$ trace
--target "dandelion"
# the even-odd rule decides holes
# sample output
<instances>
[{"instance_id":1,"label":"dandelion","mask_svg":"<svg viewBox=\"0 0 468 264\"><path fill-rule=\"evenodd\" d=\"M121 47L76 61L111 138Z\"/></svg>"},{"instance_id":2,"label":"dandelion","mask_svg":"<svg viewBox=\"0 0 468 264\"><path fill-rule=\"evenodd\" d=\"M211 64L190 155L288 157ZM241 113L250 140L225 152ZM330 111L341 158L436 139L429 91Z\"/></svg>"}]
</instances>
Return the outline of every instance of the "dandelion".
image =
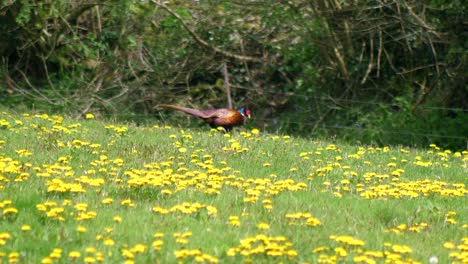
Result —
<instances>
[{"instance_id":1,"label":"dandelion","mask_svg":"<svg viewBox=\"0 0 468 264\"><path fill-rule=\"evenodd\" d=\"M46 257L41 260L41 264L51 264L53 263L53 259L49 257Z\"/></svg>"},{"instance_id":2,"label":"dandelion","mask_svg":"<svg viewBox=\"0 0 468 264\"><path fill-rule=\"evenodd\" d=\"M313 217L309 217L308 219L307 217L306 224L308 226L313 226L311 227L320 226L322 224L321 221Z\"/></svg>"},{"instance_id":3,"label":"dandelion","mask_svg":"<svg viewBox=\"0 0 468 264\"><path fill-rule=\"evenodd\" d=\"M143 244L137 244L130 250L134 253L142 253L146 251L147 250L147 246Z\"/></svg>"},{"instance_id":4,"label":"dandelion","mask_svg":"<svg viewBox=\"0 0 468 264\"><path fill-rule=\"evenodd\" d=\"M25 157L33 155L32 154L32 152L28 151L30 150L25 149L22 149L14 151L21 157Z\"/></svg>"},{"instance_id":5,"label":"dandelion","mask_svg":"<svg viewBox=\"0 0 468 264\"><path fill-rule=\"evenodd\" d=\"M270 229L270 225L268 223L262 222L258 224L257 227L261 230L266 230Z\"/></svg>"},{"instance_id":6,"label":"dandelion","mask_svg":"<svg viewBox=\"0 0 468 264\"><path fill-rule=\"evenodd\" d=\"M61 258L62 254L62 249L58 248L54 248L52 252L49 256L49 257L53 259L57 259Z\"/></svg>"},{"instance_id":7,"label":"dandelion","mask_svg":"<svg viewBox=\"0 0 468 264\"><path fill-rule=\"evenodd\" d=\"M183 147L182 147L177 150L181 153L186 153L187 151L187 149Z\"/></svg>"},{"instance_id":8,"label":"dandelion","mask_svg":"<svg viewBox=\"0 0 468 264\"><path fill-rule=\"evenodd\" d=\"M77 259L81 257L81 253L78 251L71 251L68 256L69 258L73 259Z\"/></svg>"},{"instance_id":9,"label":"dandelion","mask_svg":"<svg viewBox=\"0 0 468 264\"><path fill-rule=\"evenodd\" d=\"M106 198L102 200L102 203L105 204L110 204L114 201L113 200L112 198Z\"/></svg>"},{"instance_id":10,"label":"dandelion","mask_svg":"<svg viewBox=\"0 0 468 264\"><path fill-rule=\"evenodd\" d=\"M3 210L3 212L4 215L13 215L18 213L18 209L17 209L13 207L9 207Z\"/></svg>"},{"instance_id":11,"label":"dandelion","mask_svg":"<svg viewBox=\"0 0 468 264\"><path fill-rule=\"evenodd\" d=\"M153 212L161 214L168 214L169 212L170 211L164 208L160 207L155 206L157 207L153 207L152 210Z\"/></svg>"},{"instance_id":12,"label":"dandelion","mask_svg":"<svg viewBox=\"0 0 468 264\"><path fill-rule=\"evenodd\" d=\"M157 238L161 238L164 237L165 234L161 232L158 232L154 234L153 237Z\"/></svg>"},{"instance_id":13,"label":"dandelion","mask_svg":"<svg viewBox=\"0 0 468 264\"><path fill-rule=\"evenodd\" d=\"M442 245L446 248L449 249L453 249L455 247L454 243L450 242L446 242Z\"/></svg>"},{"instance_id":14,"label":"dandelion","mask_svg":"<svg viewBox=\"0 0 468 264\"><path fill-rule=\"evenodd\" d=\"M176 243L181 244L187 244L188 242L189 241L185 238L179 237L180 238L176 238Z\"/></svg>"},{"instance_id":15,"label":"dandelion","mask_svg":"<svg viewBox=\"0 0 468 264\"><path fill-rule=\"evenodd\" d=\"M362 246L365 244L363 240L356 239L351 236L330 236L330 239L346 244L353 246Z\"/></svg>"},{"instance_id":16,"label":"dandelion","mask_svg":"<svg viewBox=\"0 0 468 264\"><path fill-rule=\"evenodd\" d=\"M330 248L325 246L320 246L322 247L318 247L312 250L314 251L311 252L315 253L319 253L330 250Z\"/></svg>"},{"instance_id":17,"label":"dandelion","mask_svg":"<svg viewBox=\"0 0 468 264\"><path fill-rule=\"evenodd\" d=\"M154 242L153 240L152 247L155 252L156 251L160 251L164 243L162 240L155 240Z\"/></svg>"},{"instance_id":18,"label":"dandelion","mask_svg":"<svg viewBox=\"0 0 468 264\"><path fill-rule=\"evenodd\" d=\"M350 181L347 179L343 179L345 180L341 180L340 182L342 185L346 185L350 184Z\"/></svg>"},{"instance_id":19,"label":"dandelion","mask_svg":"<svg viewBox=\"0 0 468 264\"><path fill-rule=\"evenodd\" d=\"M107 246L113 246L115 244L114 240L113 240L109 238L108 238L104 240L104 245Z\"/></svg>"},{"instance_id":20,"label":"dandelion","mask_svg":"<svg viewBox=\"0 0 468 264\"><path fill-rule=\"evenodd\" d=\"M20 256L19 252L12 252L8 255L8 259L10 263L14 263L18 262L19 256Z\"/></svg>"},{"instance_id":21,"label":"dandelion","mask_svg":"<svg viewBox=\"0 0 468 264\"><path fill-rule=\"evenodd\" d=\"M294 257L298 256L298 252L295 250L288 250L286 253L287 256L291 258Z\"/></svg>"},{"instance_id":22,"label":"dandelion","mask_svg":"<svg viewBox=\"0 0 468 264\"><path fill-rule=\"evenodd\" d=\"M345 248L343 247L338 247L334 249L335 252L338 257L346 257L348 254Z\"/></svg>"},{"instance_id":23,"label":"dandelion","mask_svg":"<svg viewBox=\"0 0 468 264\"><path fill-rule=\"evenodd\" d=\"M130 200L132 199L125 199L127 200L123 200L121 203L122 206L134 207L136 205Z\"/></svg>"},{"instance_id":24,"label":"dandelion","mask_svg":"<svg viewBox=\"0 0 468 264\"><path fill-rule=\"evenodd\" d=\"M85 257L84 260L85 263L94 263L96 262L96 258L95 257L87 256L89 257Z\"/></svg>"},{"instance_id":25,"label":"dandelion","mask_svg":"<svg viewBox=\"0 0 468 264\"><path fill-rule=\"evenodd\" d=\"M86 253L92 254L96 252L97 251L95 247L86 247L85 250Z\"/></svg>"},{"instance_id":26,"label":"dandelion","mask_svg":"<svg viewBox=\"0 0 468 264\"><path fill-rule=\"evenodd\" d=\"M409 246L403 245L393 245L392 248L393 251L397 253L404 254L411 253L412 251L412 250Z\"/></svg>"},{"instance_id":27,"label":"dandelion","mask_svg":"<svg viewBox=\"0 0 468 264\"><path fill-rule=\"evenodd\" d=\"M11 237L12 236L8 233L5 232L1 233L0 234L0 246L4 245L6 244L6 240L10 239Z\"/></svg>"},{"instance_id":28,"label":"dandelion","mask_svg":"<svg viewBox=\"0 0 468 264\"><path fill-rule=\"evenodd\" d=\"M457 221L455 219L451 218L447 218L446 221L447 223L452 224L453 224L453 225L457 223Z\"/></svg>"},{"instance_id":29,"label":"dandelion","mask_svg":"<svg viewBox=\"0 0 468 264\"><path fill-rule=\"evenodd\" d=\"M240 226L240 221L238 216L229 216L229 224L233 226L237 226L236 227Z\"/></svg>"},{"instance_id":30,"label":"dandelion","mask_svg":"<svg viewBox=\"0 0 468 264\"><path fill-rule=\"evenodd\" d=\"M91 113L87 113L85 116L86 119L93 119L96 117Z\"/></svg>"},{"instance_id":31,"label":"dandelion","mask_svg":"<svg viewBox=\"0 0 468 264\"><path fill-rule=\"evenodd\" d=\"M215 217L217 214L217 208L213 206L206 206L207 212L208 210L208 215L211 216Z\"/></svg>"},{"instance_id":32,"label":"dandelion","mask_svg":"<svg viewBox=\"0 0 468 264\"><path fill-rule=\"evenodd\" d=\"M168 189L164 189L160 192L165 195L171 195L172 193L172 191Z\"/></svg>"},{"instance_id":33,"label":"dandelion","mask_svg":"<svg viewBox=\"0 0 468 264\"><path fill-rule=\"evenodd\" d=\"M78 211L86 211L88 207L89 206L85 203L79 203L75 205L74 208Z\"/></svg>"}]
</instances>

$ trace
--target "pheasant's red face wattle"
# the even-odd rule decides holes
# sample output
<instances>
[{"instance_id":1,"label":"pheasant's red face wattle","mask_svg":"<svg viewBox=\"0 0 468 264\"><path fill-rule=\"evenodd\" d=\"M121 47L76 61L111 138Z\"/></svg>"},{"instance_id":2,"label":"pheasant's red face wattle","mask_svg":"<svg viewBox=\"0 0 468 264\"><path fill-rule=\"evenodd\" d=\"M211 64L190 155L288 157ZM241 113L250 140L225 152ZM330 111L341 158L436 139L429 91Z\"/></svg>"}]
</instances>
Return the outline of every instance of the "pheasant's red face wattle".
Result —
<instances>
[{"instance_id":1,"label":"pheasant's red face wattle","mask_svg":"<svg viewBox=\"0 0 468 264\"><path fill-rule=\"evenodd\" d=\"M246 109L245 112L247 117L250 118L251 114L251 110L250 109Z\"/></svg>"}]
</instances>

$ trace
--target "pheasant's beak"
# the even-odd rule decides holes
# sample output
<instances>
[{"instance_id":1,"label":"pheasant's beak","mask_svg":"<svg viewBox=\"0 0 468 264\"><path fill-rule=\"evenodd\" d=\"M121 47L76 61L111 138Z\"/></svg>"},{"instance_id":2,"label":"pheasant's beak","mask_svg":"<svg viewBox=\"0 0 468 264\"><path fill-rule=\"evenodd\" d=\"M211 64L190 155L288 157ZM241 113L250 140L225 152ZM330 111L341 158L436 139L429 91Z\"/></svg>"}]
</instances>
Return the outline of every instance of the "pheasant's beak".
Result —
<instances>
[{"instance_id":1,"label":"pheasant's beak","mask_svg":"<svg viewBox=\"0 0 468 264\"><path fill-rule=\"evenodd\" d=\"M251 116L251 112L248 108L246 111L247 118L251 119L250 118Z\"/></svg>"}]
</instances>

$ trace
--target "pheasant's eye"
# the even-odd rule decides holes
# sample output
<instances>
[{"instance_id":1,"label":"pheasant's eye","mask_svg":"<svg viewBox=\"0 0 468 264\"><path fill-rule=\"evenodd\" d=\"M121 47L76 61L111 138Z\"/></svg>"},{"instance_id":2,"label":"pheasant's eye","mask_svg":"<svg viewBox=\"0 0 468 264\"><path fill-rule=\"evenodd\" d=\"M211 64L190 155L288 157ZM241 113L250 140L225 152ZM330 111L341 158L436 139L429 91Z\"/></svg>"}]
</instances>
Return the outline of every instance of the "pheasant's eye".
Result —
<instances>
[{"instance_id":1,"label":"pheasant's eye","mask_svg":"<svg viewBox=\"0 0 468 264\"><path fill-rule=\"evenodd\" d=\"M246 115L251 115L251 110L250 109L246 109L245 113L246 111Z\"/></svg>"}]
</instances>

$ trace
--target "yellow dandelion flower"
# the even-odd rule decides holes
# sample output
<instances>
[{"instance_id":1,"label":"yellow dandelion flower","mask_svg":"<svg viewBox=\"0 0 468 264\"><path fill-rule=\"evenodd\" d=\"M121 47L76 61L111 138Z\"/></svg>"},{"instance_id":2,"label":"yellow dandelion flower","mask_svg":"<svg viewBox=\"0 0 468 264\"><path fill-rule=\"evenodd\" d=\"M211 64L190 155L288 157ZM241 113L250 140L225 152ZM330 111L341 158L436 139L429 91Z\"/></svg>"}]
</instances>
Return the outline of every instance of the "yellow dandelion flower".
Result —
<instances>
[{"instance_id":1,"label":"yellow dandelion flower","mask_svg":"<svg viewBox=\"0 0 468 264\"><path fill-rule=\"evenodd\" d=\"M413 252L412 251L412 250L409 246L403 245L393 245L392 248L393 251L397 253L404 254Z\"/></svg>"},{"instance_id":2,"label":"yellow dandelion flower","mask_svg":"<svg viewBox=\"0 0 468 264\"><path fill-rule=\"evenodd\" d=\"M181 153L186 153L187 151L187 149L183 147L182 147L177 150Z\"/></svg>"},{"instance_id":3,"label":"yellow dandelion flower","mask_svg":"<svg viewBox=\"0 0 468 264\"><path fill-rule=\"evenodd\" d=\"M188 240L184 238L180 237L176 239L176 243L181 244L187 244L188 242Z\"/></svg>"},{"instance_id":4,"label":"yellow dandelion flower","mask_svg":"<svg viewBox=\"0 0 468 264\"><path fill-rule=\"evenodd\" d=\"M109 238L108 238L104 240L104 245L107 246L113 246L115 244L114 240L113 240Z\"/></svg>"},{"instance_id":5,"label":"yellow dandelion flower","mask_svg":"<svg viewBox=\"0 0 468 264\"><path fill-rule=\"evenodd\" d=\"M89 257L85 257L84 260L85 263L95 263L97 261L96 258L88 256Z\"/></svg>"},{"instance_id":6,"label":"yellow dandelion flower","mask_svg":"<svg viewBox=\"0 0 468 264\"><path fill-rule=\"evenodd\" d=\"M53 263L53 259L49 257L46 257L41 260L41 264L51 264Z\"/></svg>"},{"instance_id":7,"label":"yellow dandelion flower","mask_svg":"<svg viewBox=\"0 0 468 264\"><path fill-rule=\"evenodd\" d=\"M171 195L172 193L172 191L167 189L163 189L161 192L162 194L167 195Z\"/></svg>"},{"instance_id":8,"label":"yellow dandelion flower","mask_svg":"<svg viewBox=\"0 0 468 264\"><path fill-rule=\"evenodd\" d=\"M57 259L61 258L62 254L62 249L58 248L54 248L52 252L49 256L49 257L53 259Z\"/></svg>"},{"instance_id":9,"label":"yellow dandelion flower","mask_svg":"<svg viewBox=\"0 0 468 264\"><path fill-rule=\"evenodd\" d=\"M211 216L216 216L218 211L217 212L217 208L213 206L206 206L207 212L208 210L208 215Z\"/></svg>"},{"instance_id":10,"label":"yellow dandelion flower","mask_svg":"<svg viewBox=\"0 0 468 264\"><path fill-rule=\"evenodd\" d=\"M77 259L81 257L81 253L78 251L71 251L68 256L69 258L73 259Z\"/></svg>"},{"instance_id":11,"label":"yellow dandelion flower","mask_svg":"<svg viewBox=\"0 0 468 264\"><path fill-rule=\"evenodd\" d=\"M288 250L286 253L287 256L290 257L294 257L298 256L298 252L295 250Z\"/></svg>"},{"instance_id":12,"label":"yellow dandelion flower","mask_svg":"<svg viewBox=\"0 0 468 264\"><path fill-rule=\"evenodd\" d=\"M158 232L154 234L153 237L157 238L161 238L164 237L165 234L161 232Z\"/></svg>"},{"instance_id":13,"label":"yellow dandelion flower","mask_svg":"<svg viewBox=\"0 0 468 264\"><path fill-rule=\"evenodd\" d=\"M254 128L254 129L251 130L251 133L255 135L258 135L260 133L259 129Z\"/></svg>"},{"instance_id":14,"label":"yellow dandelion flower","mask_svg":"<svg viewBox=\"0 0 468 264\"><path fill-rule=\"evenodd\" d=\"M454 243L450 242L446 242L442 245L446 248L449 249L453 249L455 247Z\"/></svg>"},{"instance_id":15,"label":"yellow dandelion flower","mask_svg":"<svg viewBox=\"0 0 468 264\"><path fill-rule=\"evenodd\" d=\"M338 247L334 249L335 252L338 257L346 257L348 254L345 248L343 247Z\"/></svg>"},{"instance_id":16,"label":"yellow dandelion flower","mask_svg":"<svg viewBox=\"0 0 468 264\"><path fill-rule=\"evenodd\" d=\"M97 251L96 248L92 247L88 247L85 249L86 253L94 254L92 253L95 253Z\"/></svg>"},{"instance_id":17,"label":"yellow dandelion flower","mask_svg":"<svg viewBox=\"0 0 468 264\"><path fill-rule=\"evenodd\" d=\"M81 225L77 227L76 230L77 231L81 233L83 233L87 232L87 228L83 226L82 227Z\"/></svg>"},{"instance_id":18,"label":"yellow dandelion flower","mask_svg":"<svg viewBox=\"0 0 468 264\"><path fill-rule=\"evenodd\" d=\"M258 228L262 230L266 230L270 229L270 225L268 223L262 222L258 224L257 227Z\"/></svg>"},{"instance_id":19,"label":"yellow dandelion flower","mask_svg":"<svg viewBox=\"0 0 468 264\"><path fill-rule=\"evenodd\" d=\"M152 210L153 212L163 214L168 214L169 212L170 211L166 209L161 207L153 207Z\"/></svg>"},{"instance_id":20,"label":"yellow dandelion flower","mask_svg":"<svg viewBox=\"0 0 468 264\"><path fill-rule=\"evenodd\" d=\"M325 246L320 246L322 247L318 247L312 250L313 253L318 253L330 250L330 248Z\"/></svg>"},{"instance_id":21,"label":"yellow dandelion flower","mask_svg":"<svg viewBox=\"0 0 468 264\"><path fill-rule=\"evenodd\" d=\"M123 200L121 203L122 206L126 206L133 207L136 205L130 200L132 199L125 199L127 200Z\"/></svg>"},{"instance_id":22,"label":"yellow dandelion flower","mask_svg":"<svg viewBox=\"0 0 468 264\"><path fill-rule=\"evenodd\" d=\"M16 214L18 213L18 209L17 209L13 207L7 207L9 208L5 208L3 211L4 216L5 215L9 215Z\"/></svg>"},{"instance_id":23,"label":"yellow dandelion flower","mask_svg":"<svg viewBox=\"0 0 468 264\"><path fill-rule=\"evenodd\" d=\"M457 223L457 221L455 219L451 218L447 218L446 221L448 223L453 224L453 225Z\"/></svg>"},{"instance_id":24,"label":"yellow dandelion flower","mask_svg":"<svg viewBox=\"0 0 468 264\"><path fill-rule=\"evenodd\" d=\"M110 204L114 201L113 200L112 198L106 198L102 200L102 203L105 204Z\"/></svg>"},{"instance_id":25,"label":"yellow dandelion flower","mask_svg":"<svg viewBox=\"0 0 468 264\"><path fill-rule=\"evenodd\" d=\"M155 240L154 242L153 240L152 246L153 250L157 251L161 250L162 247L164 243L162 240Z\"/></svg>"}]
</instances>

